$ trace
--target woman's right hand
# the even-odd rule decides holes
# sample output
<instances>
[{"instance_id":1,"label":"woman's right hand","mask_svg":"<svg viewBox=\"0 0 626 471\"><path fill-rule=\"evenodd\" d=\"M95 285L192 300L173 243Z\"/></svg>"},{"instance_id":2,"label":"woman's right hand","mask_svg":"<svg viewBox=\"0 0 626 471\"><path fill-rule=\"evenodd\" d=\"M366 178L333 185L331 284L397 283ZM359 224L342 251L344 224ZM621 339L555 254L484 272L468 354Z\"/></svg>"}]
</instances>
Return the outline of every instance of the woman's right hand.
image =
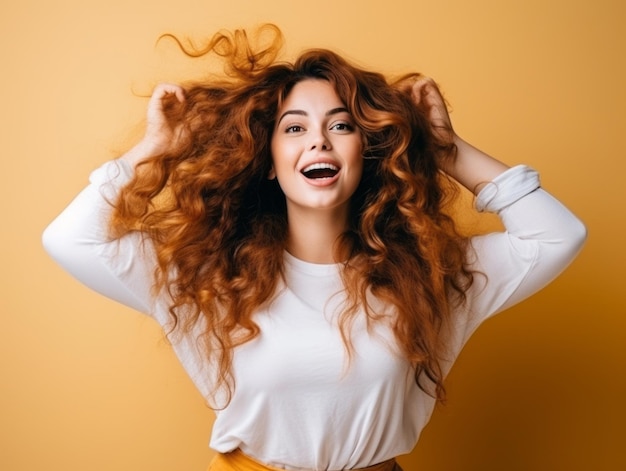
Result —
<instances>
[{"instance_id":1,"label":"woman's right hand","mask_svg":"<svg viewBox=\"0 0 626 471\"><path fill-rule=\"evenodd\" d=\"M176 147L184 137L182 123L174 120L179 119L180 113L175 113L185 101L185 97L183 88L175 84L163 83L156 86L149 101L147 112L147 120L146 131L143 140L148 147L156 154L161 154L166 153Z\"/></svg>"},{"instance_id":2,"label":"woman's right hand","mask_svg":"<svg viewBox=\"0 0 626 471\"><path fill-rule=\"evenodd\" d=\"M424 110L430 122L431 130L442 142L449 143L454 142L455 134L448 111L446 102L439 88L433 79L429 77L423 76L415 81L412 87L412 96L415 106Z\"/></svg>"},{"instance_id":3,"label":"woman's right hand","mask_svg":"<svg viewBox=\"0 0 626 471\"><path fill-rule=\"evenodd\" d=\"M181 117L185 98L184 89L179 85L163 83L156 86L148 103L146 127L144 138L122 158L134 165L140 161L155 156L165 154L177 148L186 138L185 131Z\"/></svg>"}]
</instances>

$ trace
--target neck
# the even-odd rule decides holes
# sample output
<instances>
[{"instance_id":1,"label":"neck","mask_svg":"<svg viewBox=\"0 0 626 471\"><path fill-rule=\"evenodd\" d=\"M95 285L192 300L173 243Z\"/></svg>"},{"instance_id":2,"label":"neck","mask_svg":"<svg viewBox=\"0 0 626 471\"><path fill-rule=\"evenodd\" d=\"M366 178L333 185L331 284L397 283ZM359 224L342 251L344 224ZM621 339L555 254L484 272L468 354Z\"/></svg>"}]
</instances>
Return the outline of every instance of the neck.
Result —
<instances>
[{"instance_id":1,"label":"neck","mask_svg":"<svg viewBox=\"0 0 626 471\"><path fill-rule=\"evenodd\" d=\"M336 244L339 237L347 228L347 209L343 209L336 211L320 211L312 210L293 212L288 213L288 235L287 250L295 257L304 261L323 264L339 262L336 252Z\"/></svg>"}]
</instances>

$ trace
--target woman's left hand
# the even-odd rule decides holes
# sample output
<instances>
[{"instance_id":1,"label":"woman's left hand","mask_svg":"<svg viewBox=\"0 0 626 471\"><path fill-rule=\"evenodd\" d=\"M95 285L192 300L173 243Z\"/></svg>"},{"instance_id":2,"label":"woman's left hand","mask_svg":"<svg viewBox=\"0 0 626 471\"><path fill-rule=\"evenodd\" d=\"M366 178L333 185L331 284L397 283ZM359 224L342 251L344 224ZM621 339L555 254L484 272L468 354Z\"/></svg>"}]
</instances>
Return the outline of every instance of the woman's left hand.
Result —
<instances>
[{"instance_id":1,"label":"woman's left hand","mask_svg":"<svg viewBox=\"0 0 626 471\"><path fill-rule=\"evenodd\" d=\"M429 120L433 134L438 138L445 147L449 145L448 149L455 149L451 152L444 150L438 163L441 169L471 191L477 194L485 184L507 169L507 165L497 160L466 142L457 135L452 126L445 100L435 82L430 77L421 77L412 84L411 96L416 106L424 111Z\"/></svg>"},{"instance_id":2,"label":"woman's left hand","mask_svg":"<svg viewBox=\"0 0 626 471\"><path fill-rule=\"evenodd\" d=\"M455 135L448 111L446 103L439 89L434 80L429 77L421 77L414 82L411 91L411 96L416 106L424 110L430 121L431 127L434 134L445 143L452 143L454 139Z\"/></svg>"}]
</instances>

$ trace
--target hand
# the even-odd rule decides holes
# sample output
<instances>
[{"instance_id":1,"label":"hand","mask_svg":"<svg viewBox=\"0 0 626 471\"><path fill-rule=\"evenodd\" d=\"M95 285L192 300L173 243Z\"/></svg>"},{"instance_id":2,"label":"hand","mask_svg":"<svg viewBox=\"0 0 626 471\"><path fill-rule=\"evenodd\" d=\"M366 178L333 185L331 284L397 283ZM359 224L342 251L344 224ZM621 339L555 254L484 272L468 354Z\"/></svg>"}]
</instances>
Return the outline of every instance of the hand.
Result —
<instances>
[{"instance_id":1,"label":"hand","mask_svg":"<svg viewBox=\"0 0 626 471\"><path fill-rule=\"evenodd\" d=\"M159 85L155 88L148 104L147 115L147 122L145 134L142 140L141 145L148 154L153 155L164 154L174 149L186 138L183 124L181 120L182 114L182 106L185 101L185 97L183 88L177 85L164 83Z\"/></svg>"},{"instance_id":2,"label":"hand","mask_svg":"<svg viewBox=\"0 0 626 471\"><path fill-rule=\"evenodd\" d=\"M430 122L433 132L442 142L442 152L438 164L441 169L471 191L478 194L485 184L507 169L507 165L497 160L466 142L457 135L452 126L445 101L439 89L433 80L423 76L413 83L411 91L411 96L416 106L424 110ZM445 146L454 146L455 151L452 155Z\"/></svg>"},{"instance_id":3,"label":"hand","mask_svg":"<svg viewBox=\"0 0 626 471\"><path fill-rule=\"evenodd\" d=\"M416 106L424 110L430 121L432 130L435 135L446 144L451 144L454 140L455 134L448 112L447 106L441 93L434 80L428 77L420 77L413 83L411 91L411 96Z\"/></svg>"}]
</instances>

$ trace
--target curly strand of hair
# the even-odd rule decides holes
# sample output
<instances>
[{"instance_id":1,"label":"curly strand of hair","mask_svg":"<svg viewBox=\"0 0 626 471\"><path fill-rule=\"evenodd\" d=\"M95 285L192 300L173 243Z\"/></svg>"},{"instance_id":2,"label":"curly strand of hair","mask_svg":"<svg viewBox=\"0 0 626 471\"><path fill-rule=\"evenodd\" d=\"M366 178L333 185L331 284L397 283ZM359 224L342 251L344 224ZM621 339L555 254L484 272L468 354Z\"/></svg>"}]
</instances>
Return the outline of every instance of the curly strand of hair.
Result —
<instances>
[{"instance_id":1,"label":"curly strand of hair","mask_svg":"<svg viewBox=\"0 0 626 471\"><path fill-rule=\"evenodd\" d=\"M467 241L457 233L452 219L441 211L454 190L439 173L436 160L454 152L450 143L435 135L421 112L410 104L410 88L405 80L389 84L383 75L356 68L331 51L313 50L302 53L292 64L276 62L283 37L274 25L265 25L250 39L244 31L216 34L201 48L194 48L168 34L189 57L199 57L213 52L223 60L224 77L187 87L185 105L168 107L168 112L187 127L190 139L169 155L154 156L141 164L116 202L111 222L112 234L117 237L138 229L153 242L158 263L155 275L155 289L165 289L171 298L172 332L178 335L202 330L197 345L216 368L215 391L223 387L231 398L235 385L231 370L233 349L259 335L253 313L271 301L283 273L283 254L286 246L287 228L285 199L277 183L266 178L271 167L270 140L278 108L296 82L312 78L330 81L364 135L365 160L362 180L351 201L350 226L337 243L337 253L349 254L342 271L347 303L340 317L341 334L349 356L352 352L350 330L362 307L370 323L384 318L367 303L372 294L397 311L391 325L400 350L414 366L417 385L442 400L445 395L439 362L441 329L449 317L452 303L462 302L473 277L465 267Z\"/></svg>"},{"instance_id":2,"label":"curly strand of hair","mask_svg":"<svg viewBox=\"0 0 626 471\"><path fill-rule=\"evenodd\" d=\"M213 35L204 45L197 47L188 39L185 44L180 38L171 33L163 34L157 39L157 43L165 38L173 40L180 50L186 55L192 58L197 58L205 56L211 53L226 59L224 71L227 76L237 78L248 78L265 69L276 61L278 54L282 47L284 40L282 33L276 25L268 23L262 25L255 30L252 40L250 40L246 31L237 29L232 32L228 31L221 31Z\"/></svg>"},{"instance_id":3,"label":"curly strand of hair","mask_svg":"<svg viewBox=\"0 0 626 471\"><path fill-rule=\"evenodd\" d=\"M445 192L435 160L455 150L448 142L440 142L428 128L426 120L413 109L382 115L375 112L376 108L393 109L393 99L384 106L372 106L372 101L381 98L370 93L368 103L359 107L369 118L367 129L383 131L368 137L368 144L375 149L369 153L379 160L375 167L380 175L376 184L375 198L366 196L362 198L359 231L368 262L358 270L345 271L347 286L358 286L359 295L351 297L352 308L366 296L368 286L377 297L395 305L399 313L393 330L406 356L416 366L416 382L443 401L445 393L438 355L440 330L449 315L452 303L464 301L464 293L472 281L472 274L465 269L465 257L467 241L456 232L453 220L441 211L447 196L454 197L454 186L446 186ZM420 383L422 373L434 385L434 389ZM369 277L367 285L359 281L359 277ZM405 88L399 93L407 95L409 89ZM401 116L404 121L395 123ZM409 123L409 129L402 123Z\"/></svg>"}]
</instances>

